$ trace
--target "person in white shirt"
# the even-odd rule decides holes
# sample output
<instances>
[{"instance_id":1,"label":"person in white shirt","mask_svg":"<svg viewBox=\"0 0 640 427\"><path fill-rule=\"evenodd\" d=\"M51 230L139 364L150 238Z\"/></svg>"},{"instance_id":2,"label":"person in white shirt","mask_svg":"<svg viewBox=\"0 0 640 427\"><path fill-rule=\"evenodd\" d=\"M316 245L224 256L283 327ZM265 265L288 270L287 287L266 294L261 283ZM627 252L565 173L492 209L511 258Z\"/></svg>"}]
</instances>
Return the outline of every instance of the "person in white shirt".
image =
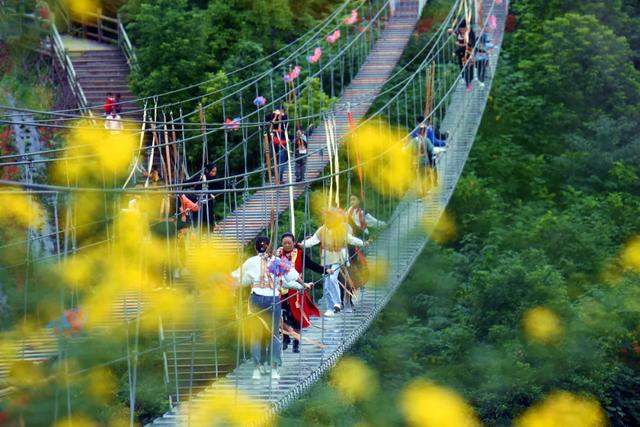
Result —
<instances>
[{"instance_id":1,"label":"person in white shirt","mask_svg":"<svg viewBox=\"0 0 640 427\"><path fill-rule=\"evenodd\" d=\"M277 275L269 272L270 263L281 261L273 256L267 253L270 243L269 238L261 236L257 238L255 247L257 255L246 260L243 265L232 273L232 277L242 285L251 287L250 304L250 319L255 320L251 329L251 355L255 366L252 379L260 379L262 374L266 372L270 361L272 379L280 379L278 368L281 364L281 346L279 335L281 317L280 288L303 290L311 285L302 283L299 274L293 266L281 275Z\"/></svg>"},{"instance_id":2,"label":"person in white shirt","mask_svg":"<svg viewBox=\"0 0 640 427\"><path fill-rule=\"evenodd\" d=\"M355 195L350 195L350 206L347 212L347 215L349 223L352 227L353 234L359 237L365 236L369 234L369 230L368 227L377 228L381 228L386 226L385 222L377 219L368 213L365 213L361 207L361 199Z\"/></svg>"},{"instance_id":3,"label":"person in white shirt","mask_svg":"<svg viewBox=\"0 0 640 427\"><path fill-rule=\"evenodd\" d=\"M306 248L321 244L321 264L330 269L334 272L324 277L324 295L327 309L324 315L330 317L337 313L342 309L338 276L342 265L348 265L349 261L346 243L360 247L365 246L365 242L351 234L350 227L347 225L343 211L336 209L331 209L326 215L325 224L318 229L313 235L302 242L302 246Z\"/></svg>"},{"instance_id":4,"label":"person in white shirt","mask_svg":"<svg viewBox=\"0 0 640 427\"><path fill-rule=\"evenodd\" d=\"M110 113L110 114L105 117L104 127L108 130L114 133L118 133L124 129L124 125L121 119L121 117L116 111L114 107Z\"/></svg>"}]
</instances>

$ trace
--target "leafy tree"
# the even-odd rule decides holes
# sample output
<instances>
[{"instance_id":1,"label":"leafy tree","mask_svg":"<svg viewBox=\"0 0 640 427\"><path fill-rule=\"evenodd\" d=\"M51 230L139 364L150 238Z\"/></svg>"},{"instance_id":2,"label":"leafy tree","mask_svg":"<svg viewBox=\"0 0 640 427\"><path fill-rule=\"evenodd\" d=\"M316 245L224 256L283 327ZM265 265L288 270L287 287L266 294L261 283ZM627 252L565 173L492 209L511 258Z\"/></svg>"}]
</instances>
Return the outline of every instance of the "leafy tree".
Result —
<instances>
[{"instance_id":1,"label":"leafy tree","mask_svg":"<svg viewBox=\"0 0 640 427\"><path fill-rule=\"evenodd\" d=\"M209 32L203 12L196 9L190 9L186 0L160 0L155 2L133 2L124 9L128 12L129 20L127 27L135 41L136 53L141 70L132 72L130 79L134 92L140 95L149 96L186 87L202 80L202 76L210 64L207 49L207 40ZM178 97L186 98L198 93L197 87L192 90L183 92Z\"/></svg>"}]
</instances>

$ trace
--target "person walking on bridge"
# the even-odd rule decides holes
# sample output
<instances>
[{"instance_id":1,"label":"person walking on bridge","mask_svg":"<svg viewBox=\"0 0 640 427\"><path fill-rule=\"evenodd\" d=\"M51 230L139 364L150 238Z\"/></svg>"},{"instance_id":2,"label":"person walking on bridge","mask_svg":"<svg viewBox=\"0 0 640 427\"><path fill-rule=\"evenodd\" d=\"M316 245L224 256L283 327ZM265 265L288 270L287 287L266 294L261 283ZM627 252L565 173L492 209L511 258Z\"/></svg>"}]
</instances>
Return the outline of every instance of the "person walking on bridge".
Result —
<instances>
[{"instance_id":1,"label":"person walking on bridge","mask_svg":"<svg viewBox=\"0 0 640 427\"><path fill-rule=\"evenodd\" d=\"M462 77L466 84L467 92L471 92L472 88L472 83L474 75L473 57L473 53L476 43L476 37L474 31L470 28L470 24L464 18L455 31L455 54L457 58L459 67L462 72ZM454 32L451 28L448 33Z\"/></svg>"},{"instance_id":2,"label":"person walking on bridge","mask_svg":"<svg viewBox=\"0 0 640 427\"><path fill-rule=\"evenodd\" d=\"M361 239L354 237L350 231L344 214L342 210L335 208L331 208L325 214L325 224L319 228L313 235L302 242L302 246L306 248L321 244L321 255L322 263L326 268L330 269L334 272L324 277L324 295L327 309L324 315L328 317L332 316L341 311L340 285L338 279L341 267L349 265L347 246L349 244L361 247L367 245Z\"/></svg>"},{"instance_id":3,"label":"person walking on bridge","mask_svg":"<svg viewBox=\"0 0 640 427\"><path fill-rule=\"evenodd\" d=\"M285 293L283 293L282 303L284 324L292 330L294 334L299 335L301 329L308 327L312 316L319 317L321 313L306 289L303 293L290 289ZM277 249L276 256L280 258L284 258L292 263L297 272L302 276L305 267L317 273L324 274L332 274L333 270L325 268L308 257L303 249L296 247L294 234L287 232L282 235L281 240L282 246ZM293 353L299 353L299 339L295 338L292 340L288 334L284 334L283 339L283 351L287 348L289 343L293 340Z\"/></svg>"},{"instance_id":4,"label":"person walking on bridge","mask_svg":"<svg viewBox=\"0 0 640 427\"><path fill-rule=\"evenodd\" d=\"M269 127L270 140L277 164L277 168L274 168L281 184L283 181L284 177L289 155L288 150L288 117L282 106L266 116L266 121Z\"/></svg>"},{"instance_id":5,"label":"person walking on bridge","mask_svg":"<svg viewBox=\"0 0 640 427\"><path fill-rule=\"evenodd\" d=\"M206 165L202 171L195 174L191 177L183 182L186 197L195 205L200 201L205 210L203 218L207 226L212 227L215 225L215 202L218 195L214 190L224 189L224 183L217 180L217 163L211 162ZM198 193L204 190L210 190L206 193ZM194 208L199 211L199 207Z\"/></svg>"},{"instance_id":6,"label":"person walking on bridge","mask_svg":"<svg viewBox=\"0 0 640 427\"><path fill-rule=\"evenodd\" d=\"M268 253L271 241L266 237L261 236L257 238L255 243L256 255L246 260L241 267L230 274L241 285L251 287L249 319L251 328L251 354L254 365L253 380L259 380L267 371L267 367L271 365L271 378L275 380L280 378L278 369L281 365L281 345L279 337L281 314L281 307L280 298L281 288L294 289L299 291L310 288L310 284L299 284L300 275L289 262L284 262Z\"/></svg>"}]
</instances>

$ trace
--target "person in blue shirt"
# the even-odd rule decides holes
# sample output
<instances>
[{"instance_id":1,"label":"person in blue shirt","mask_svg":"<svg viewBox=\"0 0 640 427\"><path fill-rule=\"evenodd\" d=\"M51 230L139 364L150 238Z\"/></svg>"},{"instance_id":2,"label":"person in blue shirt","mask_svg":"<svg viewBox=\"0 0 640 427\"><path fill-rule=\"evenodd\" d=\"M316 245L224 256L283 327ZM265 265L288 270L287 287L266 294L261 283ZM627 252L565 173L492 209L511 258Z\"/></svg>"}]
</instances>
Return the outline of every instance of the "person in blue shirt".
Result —
<instances>
[{"instance_id":1,"label":"person in blue shirt","mask_svg":"<svg viewBox=\"0 0 640 427\"><path fill-rule=\"evenodd\" d=\"M443 134L433 127L430 121L419 116L419 126L411 133L411 137L414 143L418 158L419 169L426 168L431 176L437 181L437 174L435 170L436 165L435 160L436 155L444 151L446 146L447 134Z\"/></svg>"},{"instance_id":2,"label":"person in blue shirt","mask_svg":"<svg viewBox=\"0 0 640 427\"><path fill-rule=\"evenodd\" d=\"M446 135L443 135L436 131L430 123L426 123L426 135L429 140L434 147L438 147L442 148L446 147Z\"/></svg>"}]
</instances>

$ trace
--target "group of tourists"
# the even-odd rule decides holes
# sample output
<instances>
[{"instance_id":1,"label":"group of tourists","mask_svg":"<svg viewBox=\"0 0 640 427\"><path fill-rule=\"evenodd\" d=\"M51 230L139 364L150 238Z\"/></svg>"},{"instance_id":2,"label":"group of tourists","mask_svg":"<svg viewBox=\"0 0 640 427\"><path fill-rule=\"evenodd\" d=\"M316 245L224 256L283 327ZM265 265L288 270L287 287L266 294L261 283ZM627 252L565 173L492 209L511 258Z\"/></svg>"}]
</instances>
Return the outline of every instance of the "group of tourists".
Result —
<instances>
[{"instance_id":1,"label":"group of tourists","mask_svg":"<svg viewBox=\"0 0 640 427\"><path fill-rule=\"evenodd\" d=\"M355 310L354 297L366 282L366 261L359 249L367 246L369 242L365 239L369 232L369 227L382 227L387 224L362 211L359 196L351 195L350 206L347 212L337 208L329 208L324 213L324 223L310 236L299 241L289 232L282 234L279 247L274 250L269 238L262 236L257 238L255 245L256 255L246 260L232 275L239 285L250 287L249 319L251 326L251 354L254 365L253 379L258 380L264 375L270 373L272 379L280 379L279 367L282 363L281 353L293 343L292 352L299 353L304 328L311 326L314 318L321 317L321 312L308 291L314 284L304 280L306 269L322 275L323 291L326 309L322 316L327 318L337 316L340 312ZM320 244L320 262L314 261L306 249Z\"/></svg>"},{"instance_id":2,"label":"group of tourists","mask_svg":"<svg viewBox=\"0 0 640 427\"><path fill-rule=\"evenodd\" d=\"M289 131L289 123L288 116L284 107L279 107L265 117L267 139L266 141L269 146L265 148L270 170L272 161L271 157L273 154L273 168L276 176L275 183L285 183L285 175L288 180L288 170L290 161L295 162L291 171L292 175L295 174L295 181L300 182L304 180L308 155L308 139L315 128L311 124L306 130L299 124L295 127L295 131L292 138Z\"/></svg>"},{"instance_id":3,"label":"group of tourists","mask_svg":"<svg viewBox=\"0 0 640 427\"><path fill-rule=\"evenodd\" d=\"M480 87L484 89L489 58L488 53L493 47L487 32L481 29L480 33L480 37L476 37L476 32L467 25L467 21L463 19L455 30L451 29L448 31L455 34L455 54L462 74L461 78L465 82L467 92L471 92L474 79L474 67L477 71L475 78L479 83Z\"/></svg>"}]
</instances>

